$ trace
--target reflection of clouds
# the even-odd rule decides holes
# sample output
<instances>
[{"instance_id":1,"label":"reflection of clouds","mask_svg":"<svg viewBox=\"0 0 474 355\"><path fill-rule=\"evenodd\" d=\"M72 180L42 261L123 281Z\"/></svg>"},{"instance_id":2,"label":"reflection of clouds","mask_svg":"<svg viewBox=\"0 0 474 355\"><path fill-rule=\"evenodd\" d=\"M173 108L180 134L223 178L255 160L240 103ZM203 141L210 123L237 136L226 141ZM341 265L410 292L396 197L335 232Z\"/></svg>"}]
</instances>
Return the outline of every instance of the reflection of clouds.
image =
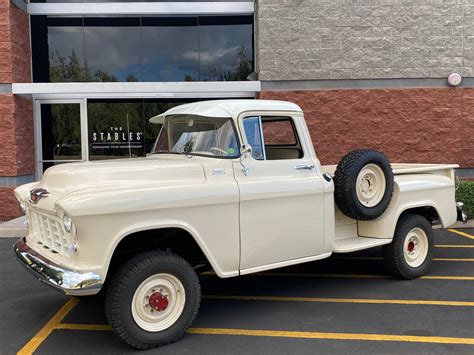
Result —
<instances>
[{"instance_id":1,"label":"reflection of clouds","mask_svg":"<svg viewBox=\"0 0 474 355\"><path fill-rule=\"evenodd\" d=\"M54 61L53 65L57 64L58 55L65 58L69 58L74 50L79 59L80 63L84 62L83 61L83 27L69 27L48 27L49 56L51 60L54 56L55 61Z\"/></svg>"},{"instance_id":2,"label":"reflection of clouds","mask_svg":"<svg viewBox=\"0 0 474 355\"><path fill-rule=\"evenodd\" d=\"M140 27L85 27L84 31L85 45L85 54L89 66L94 69L101 69L109 73L140 64Z\"/></svg>"},{"instance_id":3,"label":"reflection of clouds","mask_svg":"<svg viewBox=\"0 0 474 355\"><path fill-rule=\"evenodd\" d=\"M48 27L48 37L50 56L57 50L60 56L68 59L74 49L82 64L85 56L88 65L91 69L92 73L99 68L105 72L119 76L119 80L125 80L126 75L130 73L144 80L154 81L159 80L183 80L186 75L196 76L199 71L207 71L207 68L218 67L226 71L233 70L237 62L238 49L244 47L247 57L251 59L252 51L252 25L233 25L219 26L188 26L176 27L168 26L96 27L52 26ZM50 65L56 65L57 57Z\"/></svg>"}]
</instances>

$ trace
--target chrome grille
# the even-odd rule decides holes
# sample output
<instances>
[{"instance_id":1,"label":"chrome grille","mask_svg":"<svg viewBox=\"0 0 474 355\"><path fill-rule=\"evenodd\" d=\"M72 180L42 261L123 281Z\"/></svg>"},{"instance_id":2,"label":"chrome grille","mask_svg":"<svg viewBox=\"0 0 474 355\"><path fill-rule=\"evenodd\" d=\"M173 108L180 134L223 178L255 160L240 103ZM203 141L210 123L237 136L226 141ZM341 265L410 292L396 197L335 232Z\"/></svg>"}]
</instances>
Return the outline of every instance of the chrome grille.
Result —
<instances>
[{"instance_id":1,"label":"chrome grille","mask_svg":"<svg viewBox=\"0 0 474 355\"><path fill-rule=\"evenodd\" d=\"M41 213L37 211L31 210L29 212L29 222L32 233L36 239L44 248L52 251L52 252L64 254L65 256L69 256L69 247L73 242L72 237L66 232L62 223L58 217Z\"/></svg>"}]
</instances>

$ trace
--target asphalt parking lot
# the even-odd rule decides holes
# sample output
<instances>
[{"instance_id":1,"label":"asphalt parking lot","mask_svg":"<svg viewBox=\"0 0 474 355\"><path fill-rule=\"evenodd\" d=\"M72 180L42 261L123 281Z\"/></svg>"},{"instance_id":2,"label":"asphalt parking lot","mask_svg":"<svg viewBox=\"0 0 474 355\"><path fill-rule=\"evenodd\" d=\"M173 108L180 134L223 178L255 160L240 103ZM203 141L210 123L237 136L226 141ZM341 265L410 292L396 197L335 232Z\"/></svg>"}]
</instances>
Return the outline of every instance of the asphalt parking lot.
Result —
<instances>
[{"instance_id":1,"label":"asphalt parking lot","mask_svg":"<svg viewBox=\"0 0 474 355\"><path fill-rule=\"evenodd\" d=\"M456 232L436 231L435 259L429 275L418 280L404 281L387 277L383 270L379 249L344 255L337 255L326 260L244 277L222 280L211 274L201 275L203 299L199 315L193 326L181 341L165 347L148 351L152 353L259 354L318 353L421 353L474 353L474 229L463 229ZM103 299L99 296L78 299L64 296L38 282L15 261L11 251L14 239L0 239L0 354L29 353L41 354L60 353L137 353L116 338L108 327L103 310Z\"/></svg>"}]
</instances>

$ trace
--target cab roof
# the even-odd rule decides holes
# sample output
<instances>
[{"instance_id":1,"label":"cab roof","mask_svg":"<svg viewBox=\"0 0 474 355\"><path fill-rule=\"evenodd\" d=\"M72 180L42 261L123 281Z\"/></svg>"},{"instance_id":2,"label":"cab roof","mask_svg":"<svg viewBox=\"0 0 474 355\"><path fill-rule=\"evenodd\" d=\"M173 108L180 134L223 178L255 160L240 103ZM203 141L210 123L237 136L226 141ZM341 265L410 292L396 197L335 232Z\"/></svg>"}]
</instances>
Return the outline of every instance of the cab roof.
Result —
<instances>
[{"instance_id":1,"label":"cab roof","mask_svg":"<svg viewBox=\"0 0 474 355\"><path fill-rule=\"evenodd\" d=\"M149 119L149 122L154 123L162 123L165 117L171 115L196 115L210 117L237 118L242 112L249 111L281 111L302 112L301 108L297 105L291 102L272 100L235 99L233 100L219 100L203 101L180 105L170 109L167 111Z\"/></svg>"}]
</instances>

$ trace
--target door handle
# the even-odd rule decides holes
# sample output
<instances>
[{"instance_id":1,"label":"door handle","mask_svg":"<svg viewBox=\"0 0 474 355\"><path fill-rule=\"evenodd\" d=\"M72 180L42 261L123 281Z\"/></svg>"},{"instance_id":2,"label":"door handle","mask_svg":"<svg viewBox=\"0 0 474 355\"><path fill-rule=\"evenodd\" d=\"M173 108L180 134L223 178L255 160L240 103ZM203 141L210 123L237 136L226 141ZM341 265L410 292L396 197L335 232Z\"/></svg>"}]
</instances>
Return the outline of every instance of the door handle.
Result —
<instances>
[{"instance_id":1,"label":"door handle","mask_svg":"<svg viewBox=\"0 0 474 355\"><path fill-rule=\"evenodd\" d=\"M310 170L314 169L314 165L310 164L305 164L307 165L299 165L295 166L295 170Z\"/></svg>"}]
</instances>

